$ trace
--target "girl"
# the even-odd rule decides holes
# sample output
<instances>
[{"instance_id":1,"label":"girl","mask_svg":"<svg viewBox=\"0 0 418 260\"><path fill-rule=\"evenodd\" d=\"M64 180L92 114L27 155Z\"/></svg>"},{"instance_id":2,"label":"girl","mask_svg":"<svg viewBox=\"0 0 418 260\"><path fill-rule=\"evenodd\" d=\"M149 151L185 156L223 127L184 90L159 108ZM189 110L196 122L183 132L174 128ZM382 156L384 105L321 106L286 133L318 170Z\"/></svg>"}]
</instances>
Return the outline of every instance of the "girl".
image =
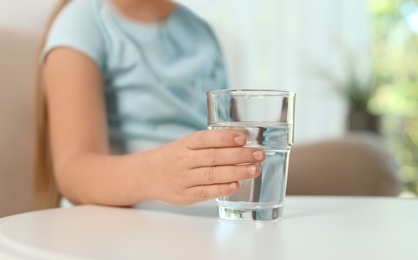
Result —
<instances>
[{"instance_id":1,"label":"girl","mask_svg":"<svg viewBox=\"0 0 418 260\"><path fill-rule=\"evenodd\" d=\"M185 205L238 192L240 180L258 177L260 173L259 163L266 158L262 149L243 147L247 140L242 133L227 131L206 131L206 92L212 89L226 88L225 70L220 49L214 35L208 25L184 6L165 0L74 0L61 2L42 51L42 65L38 96L38 114L37 189L44 207L56 206L61 194L73 204L89 203L113 206L129 206L145 200L159 200L178 205Z\"/></svg>"}]
</instances>

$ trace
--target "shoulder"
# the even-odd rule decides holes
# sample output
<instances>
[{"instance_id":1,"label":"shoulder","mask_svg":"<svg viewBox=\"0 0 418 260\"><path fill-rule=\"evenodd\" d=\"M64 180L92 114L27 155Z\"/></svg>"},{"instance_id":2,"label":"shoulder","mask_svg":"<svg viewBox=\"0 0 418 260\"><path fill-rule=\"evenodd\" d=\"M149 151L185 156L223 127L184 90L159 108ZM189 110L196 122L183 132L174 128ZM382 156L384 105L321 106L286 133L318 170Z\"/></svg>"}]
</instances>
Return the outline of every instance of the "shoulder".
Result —
<instances>
[{"instance_id":1,"label":"shoulder","mask_svg":"<svg viewBox=\"0 0 418 260\"><path fill-rule=\"evenodd\" d=\"M217 35L212 27L208 21L202 17L201 17L191 9L184 5L177 3L178 6L180 19L182 20L182 26L190 31L194 31L194 33L203 39L215 42L215 44L220 52L221 49L218 40Z\"/></svg>"},{"instance_id":2,"label":"shoulder","mask_svg":"<svg viewBox=\"0 0 418 260\"><path fill-rule=\"evenodd\" d=\"M89 57L101 67L103 67L105 55L105 42L103 36L103 31L100 19L100 11L103 4L101 0L72 0L66 5L57 17L52 26L47 38L46 44L44 49L43 56L55 48L64 46L79 51Z\"/></svg>"},{"instance_id":3,"label":"shoulder","mask_svg":"<svg viewBox=\"0 0 418 260\"><path fill-rule=\"evenodd\" d=\"M178 12L180 17L186 22L193 22L194 24L198 23L200 25L204 24L203 25L207 26L207 22L196 14L194 11L186 6L180 3L177 3L177 12Z\"/></svg>"},{"instance_id":4,"label":"shoulder","mask_svg":"<svg viewBox=\"0 0 418 260\"><path fill-rule=\"evenodd\" d=\"M97 14L100 10L102 5L103 5L103 1L101 0L72 0L66 5L58 16L57 20L59 20L71 18L78 18L94 20L94 19L93 15Z\"/></svg>"},{"instance_id":5,"label":"shoulder","mask_svg":"<svg viewBox=\"0 0 418 260\"><path fill-rule=\"evenodd\" d=\"M96 35L100 26L100 11L102 7L102 0L73 0L68 3L57 17L51 29L51 33L59 33L56 31L61 31L65 32L67 30L72 31L85 32L89 32Z\"/></svg>"},{"instance_id":6,"label":"shoulder","mask_svg":"<svg viewBox=\"0 0 418 260\"><path fill-rule=\"evenodd\" d=\"M203 40L209 38L217 40L217 38L212 28L208 22L197 14L191 9L183 4L177 3L177 18L179 21L180 27L187 31L191 32L199 37L202 37Z\"/></svg>"}]
</instances>

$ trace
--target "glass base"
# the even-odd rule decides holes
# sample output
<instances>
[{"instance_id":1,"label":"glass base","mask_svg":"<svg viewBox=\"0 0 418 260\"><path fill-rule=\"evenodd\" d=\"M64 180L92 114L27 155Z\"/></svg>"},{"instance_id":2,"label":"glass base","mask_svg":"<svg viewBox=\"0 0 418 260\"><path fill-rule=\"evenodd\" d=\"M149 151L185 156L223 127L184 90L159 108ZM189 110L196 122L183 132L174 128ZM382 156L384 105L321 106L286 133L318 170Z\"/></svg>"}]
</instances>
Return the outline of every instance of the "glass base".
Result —
<instances>
[{"instance_id":1,"label":"glass base","mask_svg":"<svg viewBox=\"0 0 418 260\"><path fill-rule=\"evenodd\" d=\"M266 208L252 209L235 209L219 205L218 207L219 213L219 217L224 220L239 221L262 221L275 220L281 218L283 211L283 207Z\"/></svg>"}]
</instances>

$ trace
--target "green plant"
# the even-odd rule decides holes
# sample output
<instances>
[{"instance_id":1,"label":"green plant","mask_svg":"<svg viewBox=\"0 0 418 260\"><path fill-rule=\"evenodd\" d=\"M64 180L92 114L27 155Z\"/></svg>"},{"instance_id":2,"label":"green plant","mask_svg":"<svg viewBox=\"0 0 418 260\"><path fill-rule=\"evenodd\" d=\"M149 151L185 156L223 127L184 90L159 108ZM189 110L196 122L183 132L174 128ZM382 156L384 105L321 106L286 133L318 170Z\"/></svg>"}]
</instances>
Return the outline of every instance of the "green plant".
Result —
<instances>
[{"instance_id":1,"label":"green plant","mask_svg":"<svg viewBox=\"0 0 418 260\"><path fill-rule=\"evenodd\" d=\"M340 76L320 68L317 69L318 75L328 83L332 90L339 94L343 99L347 101L351 111L358 110L371 112L368 110L369 102L374 96L378 88L382 84L382 80L373 71L369 73L357 69L355 65L356 64L351 55L345 54L345 61L343 70L344 74Z\"/></svg>"},{"instance_id":2,"label":"green plant","mask_svg":"<svg viewBox=\"0 0 418 260\"><path fill-rule=\"evenodd\" d=\"M408 16L414 13L418 16L418 0L369 0L370 8L373 18L371 26L374 38L373 47L373 56L376 62L376 74L380 77L386 79L373 98L369 103L370 109L384 115L383 126L383 133L391 150L400 166L399 173L404 183L404 190L410 193L418 194L418 69L418 29L418 25L408 23Z\"/></svg>"}]
</instances>

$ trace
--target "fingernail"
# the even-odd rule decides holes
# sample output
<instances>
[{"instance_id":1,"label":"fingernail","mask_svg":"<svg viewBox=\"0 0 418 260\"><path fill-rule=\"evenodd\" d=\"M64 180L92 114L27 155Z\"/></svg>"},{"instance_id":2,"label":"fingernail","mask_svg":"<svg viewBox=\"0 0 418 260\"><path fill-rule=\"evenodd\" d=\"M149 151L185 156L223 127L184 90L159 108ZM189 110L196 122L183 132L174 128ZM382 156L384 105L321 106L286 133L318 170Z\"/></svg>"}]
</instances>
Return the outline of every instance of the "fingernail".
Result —
<instances>
[{"instance_id":1,"label":"fingernail","mask_svg":"<svg viewBox=\"0 0 418 260\"><path fill-rule=\"evenodd\" d=\"M238 136L234 138L235 143L239 145L244 145L246 141L245 142L245 138L241 136Z\"/></svg>"},{"instance_id":2,"label":"fingernail","mask_svg":"<svg viewBox=\"0 0 418 260\"><path fill-rule=\"evenodd\" d=\"M248 167L247 166L247 170L250 175L255 175L257 170L255 166L253 165Z\"/></svg>"},{"instance_id":3,"label":"fingernail","mask_svg":"<svg viewBox=\"0 0 418 260\"><path fill-rule=\"evenodd\" d=\"M230 189L235 189L237 187L236 183L230 183L229 185Z\"/></svg>"},{"instance_id":4,"label":"fingernail","mask_svg":"<svg viewBox=\"0 0 418 260\"><path fill-rule=\"evenodd\" d=\"M260 151L256 151L253 153L253 157L257 160L263 160L264 158L264 152L259 150Z\"/></svg>"}]
</instances>

